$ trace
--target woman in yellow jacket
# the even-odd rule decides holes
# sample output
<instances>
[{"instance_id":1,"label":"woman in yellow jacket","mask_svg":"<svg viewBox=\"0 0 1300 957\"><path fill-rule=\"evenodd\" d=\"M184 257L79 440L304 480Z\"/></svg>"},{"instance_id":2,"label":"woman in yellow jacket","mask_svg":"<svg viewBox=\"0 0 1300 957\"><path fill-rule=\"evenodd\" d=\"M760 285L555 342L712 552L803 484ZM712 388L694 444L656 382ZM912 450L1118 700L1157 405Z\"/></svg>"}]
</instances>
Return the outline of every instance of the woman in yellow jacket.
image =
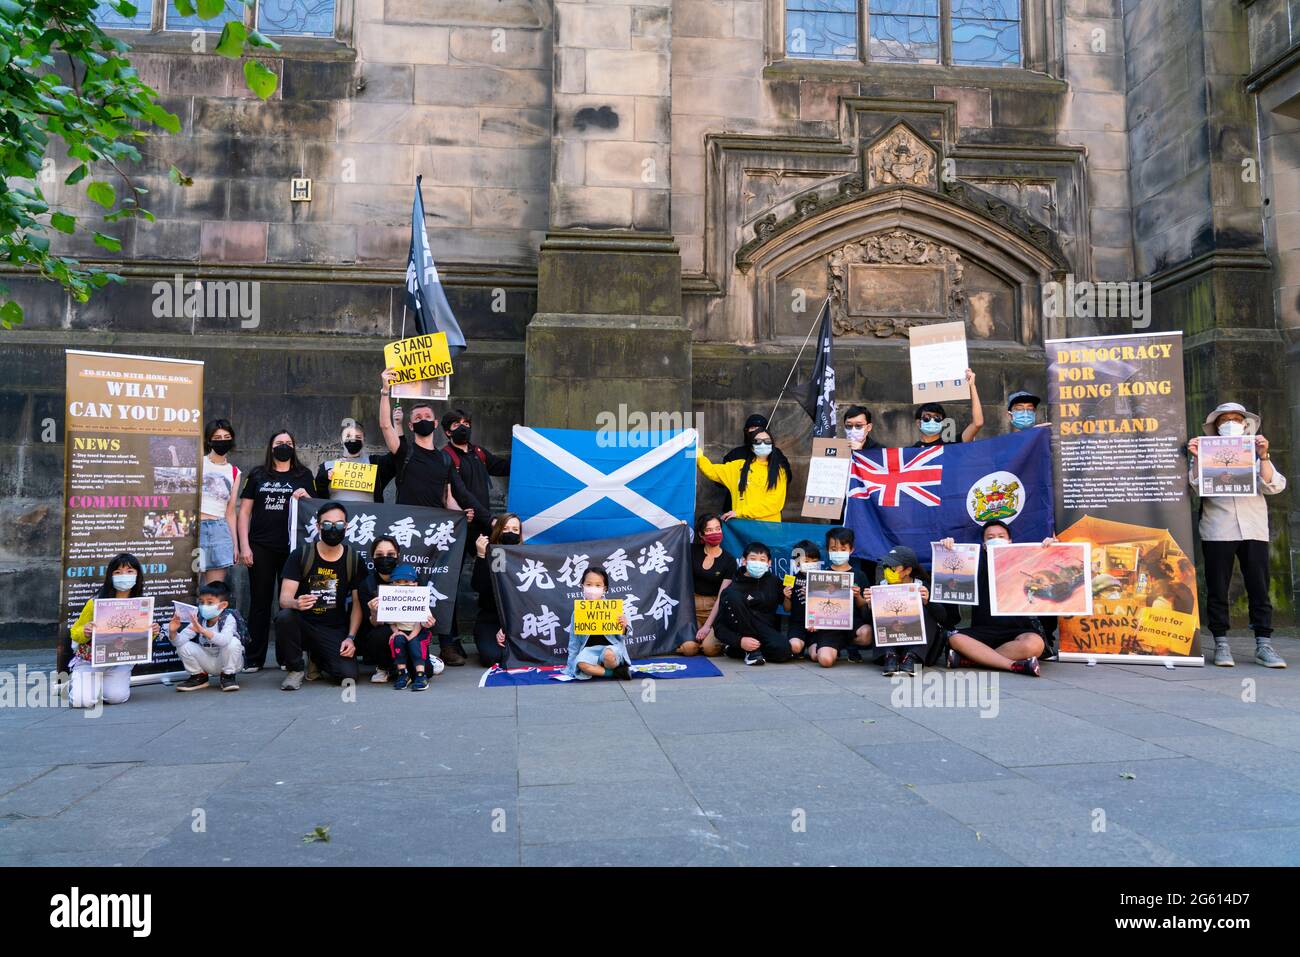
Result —
<instances>
[{"instance_id":1,"label":"woman in yellow jacket","mask_svg":"<svg viewBox=\"0 0 1300 957\"><path fill-rule=\"evenodd\" d=\"M140 562L131 553L121 553L107 563L105 581L94 597L86 602L69 632L74 652L70 665L71 683L68 703L75 708L94 708L102 704L121 704L129 700L132 665L94 666L91 659L95 598L137 598L143 595L144 573ZM156 621L152 626L152 637L157 638L161 627Z\"/></svg>"},{"instance_id":2,"label":"woman in yellow jacket","mask_svg":"<svg viewBox=\"0 0 1300 957\"><path fill-rule=\"evenodd\" d=\"M725 486L731 494L731 511L722 517L728 519L733 517L764 521L779 522L792 475L789 463L783 453L775 447L769 431L761 430L755 433L744 457L716 465L701 453L697 459L699 470L709 479Z\"/></svg>"}]
</instances>

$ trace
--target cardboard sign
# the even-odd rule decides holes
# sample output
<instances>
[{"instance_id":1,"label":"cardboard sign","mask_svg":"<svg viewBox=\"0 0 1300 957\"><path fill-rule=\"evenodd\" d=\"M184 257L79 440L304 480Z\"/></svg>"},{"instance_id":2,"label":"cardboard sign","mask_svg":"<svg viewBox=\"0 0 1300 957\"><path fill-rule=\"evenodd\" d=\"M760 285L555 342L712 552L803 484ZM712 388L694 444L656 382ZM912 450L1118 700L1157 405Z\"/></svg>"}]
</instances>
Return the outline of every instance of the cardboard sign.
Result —
<instances>
[{"instance_id":1,"label":"cardboard sign","mask_svg":"<svg viewBox=\"0 0 1300 957\"><path fill-rule=\"evenodd\" d=\"M449 376L453 370L445 332L412 337L387 344L384 349L385 367L395 372L392 394L398 397L405 397L407 393L398 391L396 386Z\"/></svg>"},{"instance_id":2,"label":"cardboard sign","mask_svg":"<svg viewBox=\"0 0 1300 957\"><path fill-rule=\"evenodd\" d=\"M841 572L826 570L814 570L806 573L807 581L805 593L805 627L812 627L821 630L851 630L853 625L853 598L852 594L853 572Z\"/></svg>"},{"instance_id":3,"label":"cardboard sign","mask_svg":"<svg viewBox=\"0 0 1300 957\"><path fill-rule=\"evenodd\" d=\"M970 399L970 389L966 381L966 370L969 366L964 322L950 322L909 327L912 390L914 404Z\"/></svg>"},{"instance_id":4,"label":"cardboard sign","mask_svg":"<svg viewBox=\"0 0 1300 957\"><path fill-rule=\"evenodd\" d=\"M1256 478L1256 448L1253 436L1200 436L1197 460L1200 496L1205 497L1241 497L1257 495Z\"/></svg>"},{"instance_id":5,"label":"cardboard sign","mask_svg":"<svg viewBox=\"0 0 1300 957\"><path fill-rule=\"evenodd\" d=\"M378 466L359 462L336 462L330 476L330 488L339 491L356 491L373 493L377 477Z\"/></svg>"},{"instance_id":6,"label":"cardboard sign","mask_svg":"<svg viewBox=\"0 0 1300 957\"><path fill-rule=\"evenodd\" d=\"M954 544L952 549L944 548L940 543L932 542L930 600L938 603L973 605L978 605L978 572L981 549L980 544Z\"/></svg>"},{"instance_id":7,"label":"cardboard sign","mask_svg":"<svg viewBox=\"0 0 1300 957\"><path fill-rule=\"evenodd\" d=\"M876 647L889 647L924 644L926 640L923 617L924 611L918 583L910 582L905 584L873 586L870 590L874 638Z\"/></svg>"},{"instance_id":8,"label":"cardboard sign","mask_svg":"<svg viewBox=\"0 0 1300 957\"><path fill-rule=\"evenodd\" d=\"M417 398L439 400L446 400L450 398L450 376L442 376L437 378L398 384L394 383L391 387L391 396L395 398Z\"/></svg>"},{"instance_id":9,"label":"cardboard sign","mask_svg":"<svg viewBox=\"0 0 1300 957\"><path fill-rule=\"evenodd\" d=\"M91 664L98 666L132 665L139 663L146 664L152 662L152 633L154 597L117 599L96 599L94 607L91 658Z\"/></svg>"},{"instance_id":10,"label":"cardboard sign","mask_svg":"<svg viewBox=\"0 0 1300 957\"><path fill-rule=\"evenodd\" d=\"M380 623L423 622L430 613L430 595L428 587L420 585L413 586L379 585L377 590L378 604L375 619Z\"/></svg>"},{"instance_id":11,"label":"cardboard sign","mask_svg":"<svg viewBox=\"0 0 1300 957\"><path fill-rule=\"evenodd\" d=\"M843 513L852 460L851 443L846 439L813 438L806 490L801 514L805 517L832 519L838 521Z\"/></svg>"},{"instance_id":12,"label":"cardboard sign","mask_svg":"<svg viewBox=\"0 0 1300 957\"><path fill-rule=\"evenodd\" d=\"M574 601L574 631L576 635L598 635L619 634L622 630L618 623L618 619L623 613L623 601L618 599L590 600L578 600Z\"/></svg>"}]
</instances>

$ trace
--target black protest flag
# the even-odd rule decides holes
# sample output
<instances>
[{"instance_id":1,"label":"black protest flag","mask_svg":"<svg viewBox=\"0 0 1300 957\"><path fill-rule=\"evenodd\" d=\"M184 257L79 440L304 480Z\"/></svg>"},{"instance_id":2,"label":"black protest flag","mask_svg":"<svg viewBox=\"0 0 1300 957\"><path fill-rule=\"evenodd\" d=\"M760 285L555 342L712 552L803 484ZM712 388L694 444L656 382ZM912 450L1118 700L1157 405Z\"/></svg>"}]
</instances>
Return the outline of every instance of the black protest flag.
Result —
<instances>
[{"instance_id":1,"label":"black protest flag","mask_svg":"<svg viewBox=\"0 0 1300 957\"><path fill-rule=\"evenodd\" d=\"M414 311L417 334L445 333L450 353L453 357L467 348L465 339L445 295L429 245L420 185L422 177L417 176L412 215L411 238L406 275L406 303Z\"/></svg>"},{"instance_id":2,"label":"black protest flag","mask_svg":"<svg viewBox=\"0 0 1300 957\"><path fill-rule=\"evenodd\" d=\"M811 379L801 403L813 422L812 437L817 438L832 438L836 435L835 374L832 361L832 332L828 298L823 305L820 316L819 344Z\"/></svg>"}]
</instances>

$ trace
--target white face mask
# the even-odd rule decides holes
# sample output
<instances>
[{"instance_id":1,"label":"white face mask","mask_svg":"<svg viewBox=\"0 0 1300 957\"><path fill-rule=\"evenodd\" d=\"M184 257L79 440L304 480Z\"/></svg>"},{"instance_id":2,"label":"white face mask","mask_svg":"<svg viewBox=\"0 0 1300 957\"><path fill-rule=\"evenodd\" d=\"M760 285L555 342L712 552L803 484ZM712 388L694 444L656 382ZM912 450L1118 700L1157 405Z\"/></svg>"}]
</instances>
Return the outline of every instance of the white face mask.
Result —
<instances>
[{"instance_id":1,"label":"white face mask","mask_svg":"<svg viewBox=\"0 0 1300 957\"><path fill-rule=\"evenodd\" d=\"M1243 435L1245 431L1244 423L1236 421L1229 421L1219 424L1217 431L1220 436L1235 437Z\"/></svg>"},{"instance_id":2,"label":"white face mask","mask_svg":"<svg viewBox=\"0 0 1300 957\"><path fill-rule=\"evenodd\" d=\"M605 593L603 588L599 586L584 586L583 591L584 599L590 601L595 601L603 599Z\"/></svg>"},{"instance_id":3,"label":"white face mask","mask_svg":"<svg viewBox=\"0 0 1300 957\"><path fill-rule=\"evenodd\" d=\"M112 575L112 584L116 590L125 592L133 589L137 580L136 574L132 573L121 573Z\"/></svg>"},{"instance_id":4,"label":"white face mask","mask_svg":"<svg viewBox=\"0 0 1300 957\"><path fill-rule=\"evenodd\" d=\"M832 551L828 553L829 557L832 564L837 565L847 564L851 557L851 552L842 552Z\"/></svg>"},{"instance_id":5,"label":"white face mask","mask_svg":"<svg viewBox=\"0 0 1300 957\"><path fill-rule=\"evenodd\" d=\"M806 572L820 569L821 565L820 561L807 561L802 563L801 567L804 572Z\"/></svg>"},{"instance_id":6,"label":"white face mask","mask_svg":"<svg viewBox=\"0 0 1300 957\"><path fill-rule=\"evenodd\" d=\"M866 431L865 427L848 427L846 430L846 435L849 440L853 442L859 442L863 441L866 435Z\"/></svg>"},{"instance_id":7,"label":"white face mask","mask_svg":"<svg viewBox=\"0 0 1300 957\"><path fill-rule=\"evenodd\" d=\"M754 455L760 458L765 458L769 456L772 450L772 446L769 444L760 443L753 445Z\"/></svg>"},{"instance_id":8,"label":"white face mask","mask_svg":"<svg viewBox=\"0 0 1300 957\"><path fill-rule=\"evenodd\" d=\"M1007 540L1001 537L993 537L985 540L985 547L990 548L999 546L1006 542Z\"/></svg>"}]
</instances>

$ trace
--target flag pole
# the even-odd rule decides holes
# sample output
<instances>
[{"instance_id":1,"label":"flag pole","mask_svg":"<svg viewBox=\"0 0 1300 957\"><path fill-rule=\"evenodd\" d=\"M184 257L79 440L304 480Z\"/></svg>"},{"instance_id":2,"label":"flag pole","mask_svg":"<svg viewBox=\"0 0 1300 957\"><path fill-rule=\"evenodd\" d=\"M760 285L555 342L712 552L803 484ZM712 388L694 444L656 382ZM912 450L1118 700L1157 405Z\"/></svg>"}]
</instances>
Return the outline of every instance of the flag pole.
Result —
<instances>
[{"instance_id":1,"label":"flag pole","mask_svg":"<svg viewBox=\"0 0 1300 957\"><path fill-rule=\"evenodd\" d=\"M403 314L402 319L401 334L398 339L405 339L405 325L406 319L407 307L404 300L403 305Z\"/></svg>"},{"instance_id":2,"label":"flag pole","mask_svg":"<svg viewBox=\"0 0 1300 957\"><path fill-rule=\"evenodd\" d=\"M769 430L781 400L786 390L813 333L819 326L822 313L828 306L829 300L829 295L820 310L816 313L813 324L806 337L779 393L771 414L768 418Z\"/></svg>"}]
</instances>

